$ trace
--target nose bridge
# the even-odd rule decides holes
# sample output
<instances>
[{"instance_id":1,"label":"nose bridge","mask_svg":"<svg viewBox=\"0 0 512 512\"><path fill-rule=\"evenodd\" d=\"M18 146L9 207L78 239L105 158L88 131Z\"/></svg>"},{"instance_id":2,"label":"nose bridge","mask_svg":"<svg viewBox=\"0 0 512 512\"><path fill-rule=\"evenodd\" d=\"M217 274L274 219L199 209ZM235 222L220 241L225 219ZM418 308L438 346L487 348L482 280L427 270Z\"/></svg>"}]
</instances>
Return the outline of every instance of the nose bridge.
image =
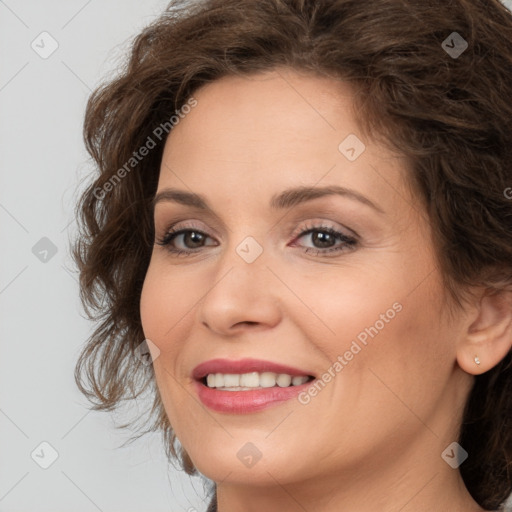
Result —
<instances>
[{"instance_id":1,"label":"nose bridge","mask_svg":"<svg viewBox=\"0 0 512 512\"><path fill-rule=\"evenodd\" d=\"M256 237L251 235L234 238L238 235L232 233L233 238L219 257L218 266L215 279L215 288L221 289L225 286L231 288L234 293L241 298L245 295L248 297L256 298L260 293L261 284L266 281L268 272L267 265L267 255L260 235L257 240Z\"/></svg>"},{"instance_id":2,"label":"nose bridge","mask_svg":"<svg viewBox=\"0 0 512 512\"><path fill-rule=\"evenodd\" d=\"M227 269L232 268L232 272L236 272L241 278L249 277L255 272L259 274L267 272L266 267L268 252L268 236L266 227L259 214L255 206L247 218L242 215L235 219L227 235L225 245L225 249L221 254L219 264L219 271L222 268ZM243 205L239 205L238 212L243 212ZM233 212L233 217L237 214Z\"/></svg>"},{"instance_id":3,"label":"nose bridge","mask_svg":"<svg viewBox=\"0 0 512 512\"><path fill-rule=\"evenodd\" d=\"M267 269L268 258L262 242L253 235L241 236L231 232L231 238L226 248L219 257L210 288L200 306L200 320L212 329L225 334L235 325L240 323L273 324L279 320L279 308L276 287L271 285L272 273Z\"/></svg>"}]
</instances>

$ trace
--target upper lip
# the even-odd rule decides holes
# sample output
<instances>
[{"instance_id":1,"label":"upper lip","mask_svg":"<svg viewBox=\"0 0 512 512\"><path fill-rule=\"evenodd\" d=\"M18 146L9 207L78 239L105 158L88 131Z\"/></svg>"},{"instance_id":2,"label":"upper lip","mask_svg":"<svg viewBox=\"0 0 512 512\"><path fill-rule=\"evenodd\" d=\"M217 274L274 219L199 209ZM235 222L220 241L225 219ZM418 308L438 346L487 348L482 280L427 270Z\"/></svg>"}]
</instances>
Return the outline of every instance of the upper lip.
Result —
<instances>
[{"instance_id":1,"label":"upper lip","mask_svg":"<svg viewBox=\"0 0 512 512\"><path fill-rule=\"evenodd\" d=\"M209 374L221 373L228 374L240 374L252 372L273 372L277 374L288 374L292 376L313 376L309 371L300 369L285 365L264 360L246 358L239 360L217 359L209 360L199 364L192 370L192 377L197 380L201 380Z\"/></svg>"}]
</instances>

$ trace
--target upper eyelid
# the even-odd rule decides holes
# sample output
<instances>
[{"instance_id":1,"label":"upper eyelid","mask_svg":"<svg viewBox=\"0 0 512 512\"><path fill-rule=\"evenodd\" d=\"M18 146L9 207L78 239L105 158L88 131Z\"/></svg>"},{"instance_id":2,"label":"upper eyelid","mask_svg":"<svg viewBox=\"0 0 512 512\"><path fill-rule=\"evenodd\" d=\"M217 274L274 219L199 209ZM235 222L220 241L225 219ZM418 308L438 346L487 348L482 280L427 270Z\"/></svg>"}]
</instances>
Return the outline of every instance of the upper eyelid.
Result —
<instances>
[{"instance_id":1,"label":"upper eyelid","mask_svg":"<svg viewBox=\"0 0 512 512\"><path fill-rule=\"evenodd\" d=\"M163 228L161 230L163 237L170 232L174 232L183 230L187 229L199 231L203 233L208 236L213 236L210 234L213 230L214 236L219 237L217 229L209 227L210 228L204 228L200 226L205 223L196 219L186 219L188 220L177 221L170 223L165 223ZM157 231L155 224L155 235ZM193 224L198 222L198 225Z\"/></svg>"},{"instance_id":2,"label":"upper eyelid","mask_svg":"<svg viewBox=\"0 0 512 512\"><path fill-rule=\"evenodd\" d=\"M214 213L209 210L198 210L193 207L188 207L192 210L182 216L179 212L175 217L177 218L182 217L182 220L178 220L171 222L166 222L167 214L163 213L164 209L163 209L161 216L156 213L156 209L155 207L153 218L154 226L161 223L165 225L164 229L168 230L179 224L185 223L194 222L204 225L208 222L208 230L214 232L217 236L221 236L222 231L232 232L232 229L221 219ZM198 227L195 229L204 230L203 228ZM197 217L194 216L194 210L197 214ZM158 222L159 217L162 221Z\"/></svg>"},{"instance_id":3,"label":"upper eyelid","mask_svg":"<svg viewBox=\"0 0 512 512\"><path fill-rule=\"evenodd\" d=\"M344 231L342 230L348 231L354 236L358 236L354 230L342 225L338 227L339 223L332 221L319 218L315 220L311 220L311 219L293 222L301 227L294 228L293 232L299 234L306 230L314 228L315 229L325 228ZM170 232L180 231L184 229L188 229L200 231L209 236L210 236L209 232L211 228L206 229L192 224L194 220L187 220L183 221L178 221L171 223L165 227L162 231L164 235ZM274 232L274 227L270 230ZM214 233L218 230L213 229ZM219 236L216 233L215 236Z\"/></svg>"},{"instance_id":4,"label":"upper eyelid","mask_svg":"<svg viewBox=\"0 0 512 512\"><path fill-rule=\"evenodd\" d=\"M357 231L339 222L331 220L326 217L342 217L346 214L344 208L340 209L331 205L321 204L317 202L323 198L332 197L332 195L328 195L315 198L297 205L292 208L298 208L297 214L299 218L292 221L287 221L287 224L296 224L310 221L310 219L317 219L314 221L334 223L337 227L334 228L348 231L351 236L359 237ZM190 205L186 205L186 209L188 213L178 211L175 217L181 217L183 213L183 221L177 221L172 223L173 226L182 222L196 221L202 223L207 222L209 226L209 230L214 232L215 236L220 237L223 230L230 233L234 232L226 222L209 208L205 210ZM165 218L168 214L173 212L163 207L157 209L156 204L153 213L154 221L156 225L157 218ZM272 226L268 232L275 232L280 230L279 225L282 225L282 215L277 222L272 223ZM164 205L168 201L159 201L157 205ZM357 216L361 215L363 219L367 219L364 213L358 214ZM157 210L162 213L157 214ZM174 203L170 200L169 204ZM199 216L194 217L195 213Z\"/></svg>"}]
</instances>

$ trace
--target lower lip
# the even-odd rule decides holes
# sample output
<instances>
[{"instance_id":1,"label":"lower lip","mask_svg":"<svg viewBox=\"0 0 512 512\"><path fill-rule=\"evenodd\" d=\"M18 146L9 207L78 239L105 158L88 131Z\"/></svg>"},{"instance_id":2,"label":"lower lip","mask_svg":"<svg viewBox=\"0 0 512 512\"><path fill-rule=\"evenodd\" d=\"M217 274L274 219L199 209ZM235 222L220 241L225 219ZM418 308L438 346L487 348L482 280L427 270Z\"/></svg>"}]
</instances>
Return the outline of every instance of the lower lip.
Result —
<instances>
[{"instance_id":1,"label":"lower lip","mask_svg":"<svg viewBox=\"0 0 512 512\"><path fill-rule=\"evenodd\" d=\"M314 382L314 379L301 385L296 386L263 388L250 391L224 391L208 387L199 381L194 381L199 398L203 404L212 410L218 412L237 414L242 414L260 411L287 401L295 397L306 388Z\"/></svg>"}]
</instances>

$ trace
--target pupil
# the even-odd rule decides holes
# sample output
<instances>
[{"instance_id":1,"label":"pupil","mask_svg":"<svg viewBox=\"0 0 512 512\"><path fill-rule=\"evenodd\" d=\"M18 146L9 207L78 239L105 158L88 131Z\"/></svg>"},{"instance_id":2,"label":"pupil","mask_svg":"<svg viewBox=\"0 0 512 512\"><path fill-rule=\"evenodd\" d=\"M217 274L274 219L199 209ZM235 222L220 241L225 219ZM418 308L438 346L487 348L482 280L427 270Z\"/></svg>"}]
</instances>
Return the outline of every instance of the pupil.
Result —
<instances>
[{"instance_id":1,"label":"pupil","mask_svg":"<svg viewBox=\"0 0 512 512\"><path fill-rule=\"evenodd\" d=\"M320 232L315 232L317 233L313 233L313 241L315 244L319 242L321 247L331 247L333 241L332 236L330 233ZM327 245L321 245L326 243L327 241Z\"/></svg>"},{"instance_id":2,"label":"pupil","mask_svg":"<svg viewBox=\"0 0 512 512\"><path fill-rule=\"evenodd\" d=\"M191 231L193 232L186 233L185 236L186 237L188 236L191 241L193 246L195 242L196 243L199 245L201 244L202 240L202 234L195 232Z\"/></svg>"}]
</instances>

